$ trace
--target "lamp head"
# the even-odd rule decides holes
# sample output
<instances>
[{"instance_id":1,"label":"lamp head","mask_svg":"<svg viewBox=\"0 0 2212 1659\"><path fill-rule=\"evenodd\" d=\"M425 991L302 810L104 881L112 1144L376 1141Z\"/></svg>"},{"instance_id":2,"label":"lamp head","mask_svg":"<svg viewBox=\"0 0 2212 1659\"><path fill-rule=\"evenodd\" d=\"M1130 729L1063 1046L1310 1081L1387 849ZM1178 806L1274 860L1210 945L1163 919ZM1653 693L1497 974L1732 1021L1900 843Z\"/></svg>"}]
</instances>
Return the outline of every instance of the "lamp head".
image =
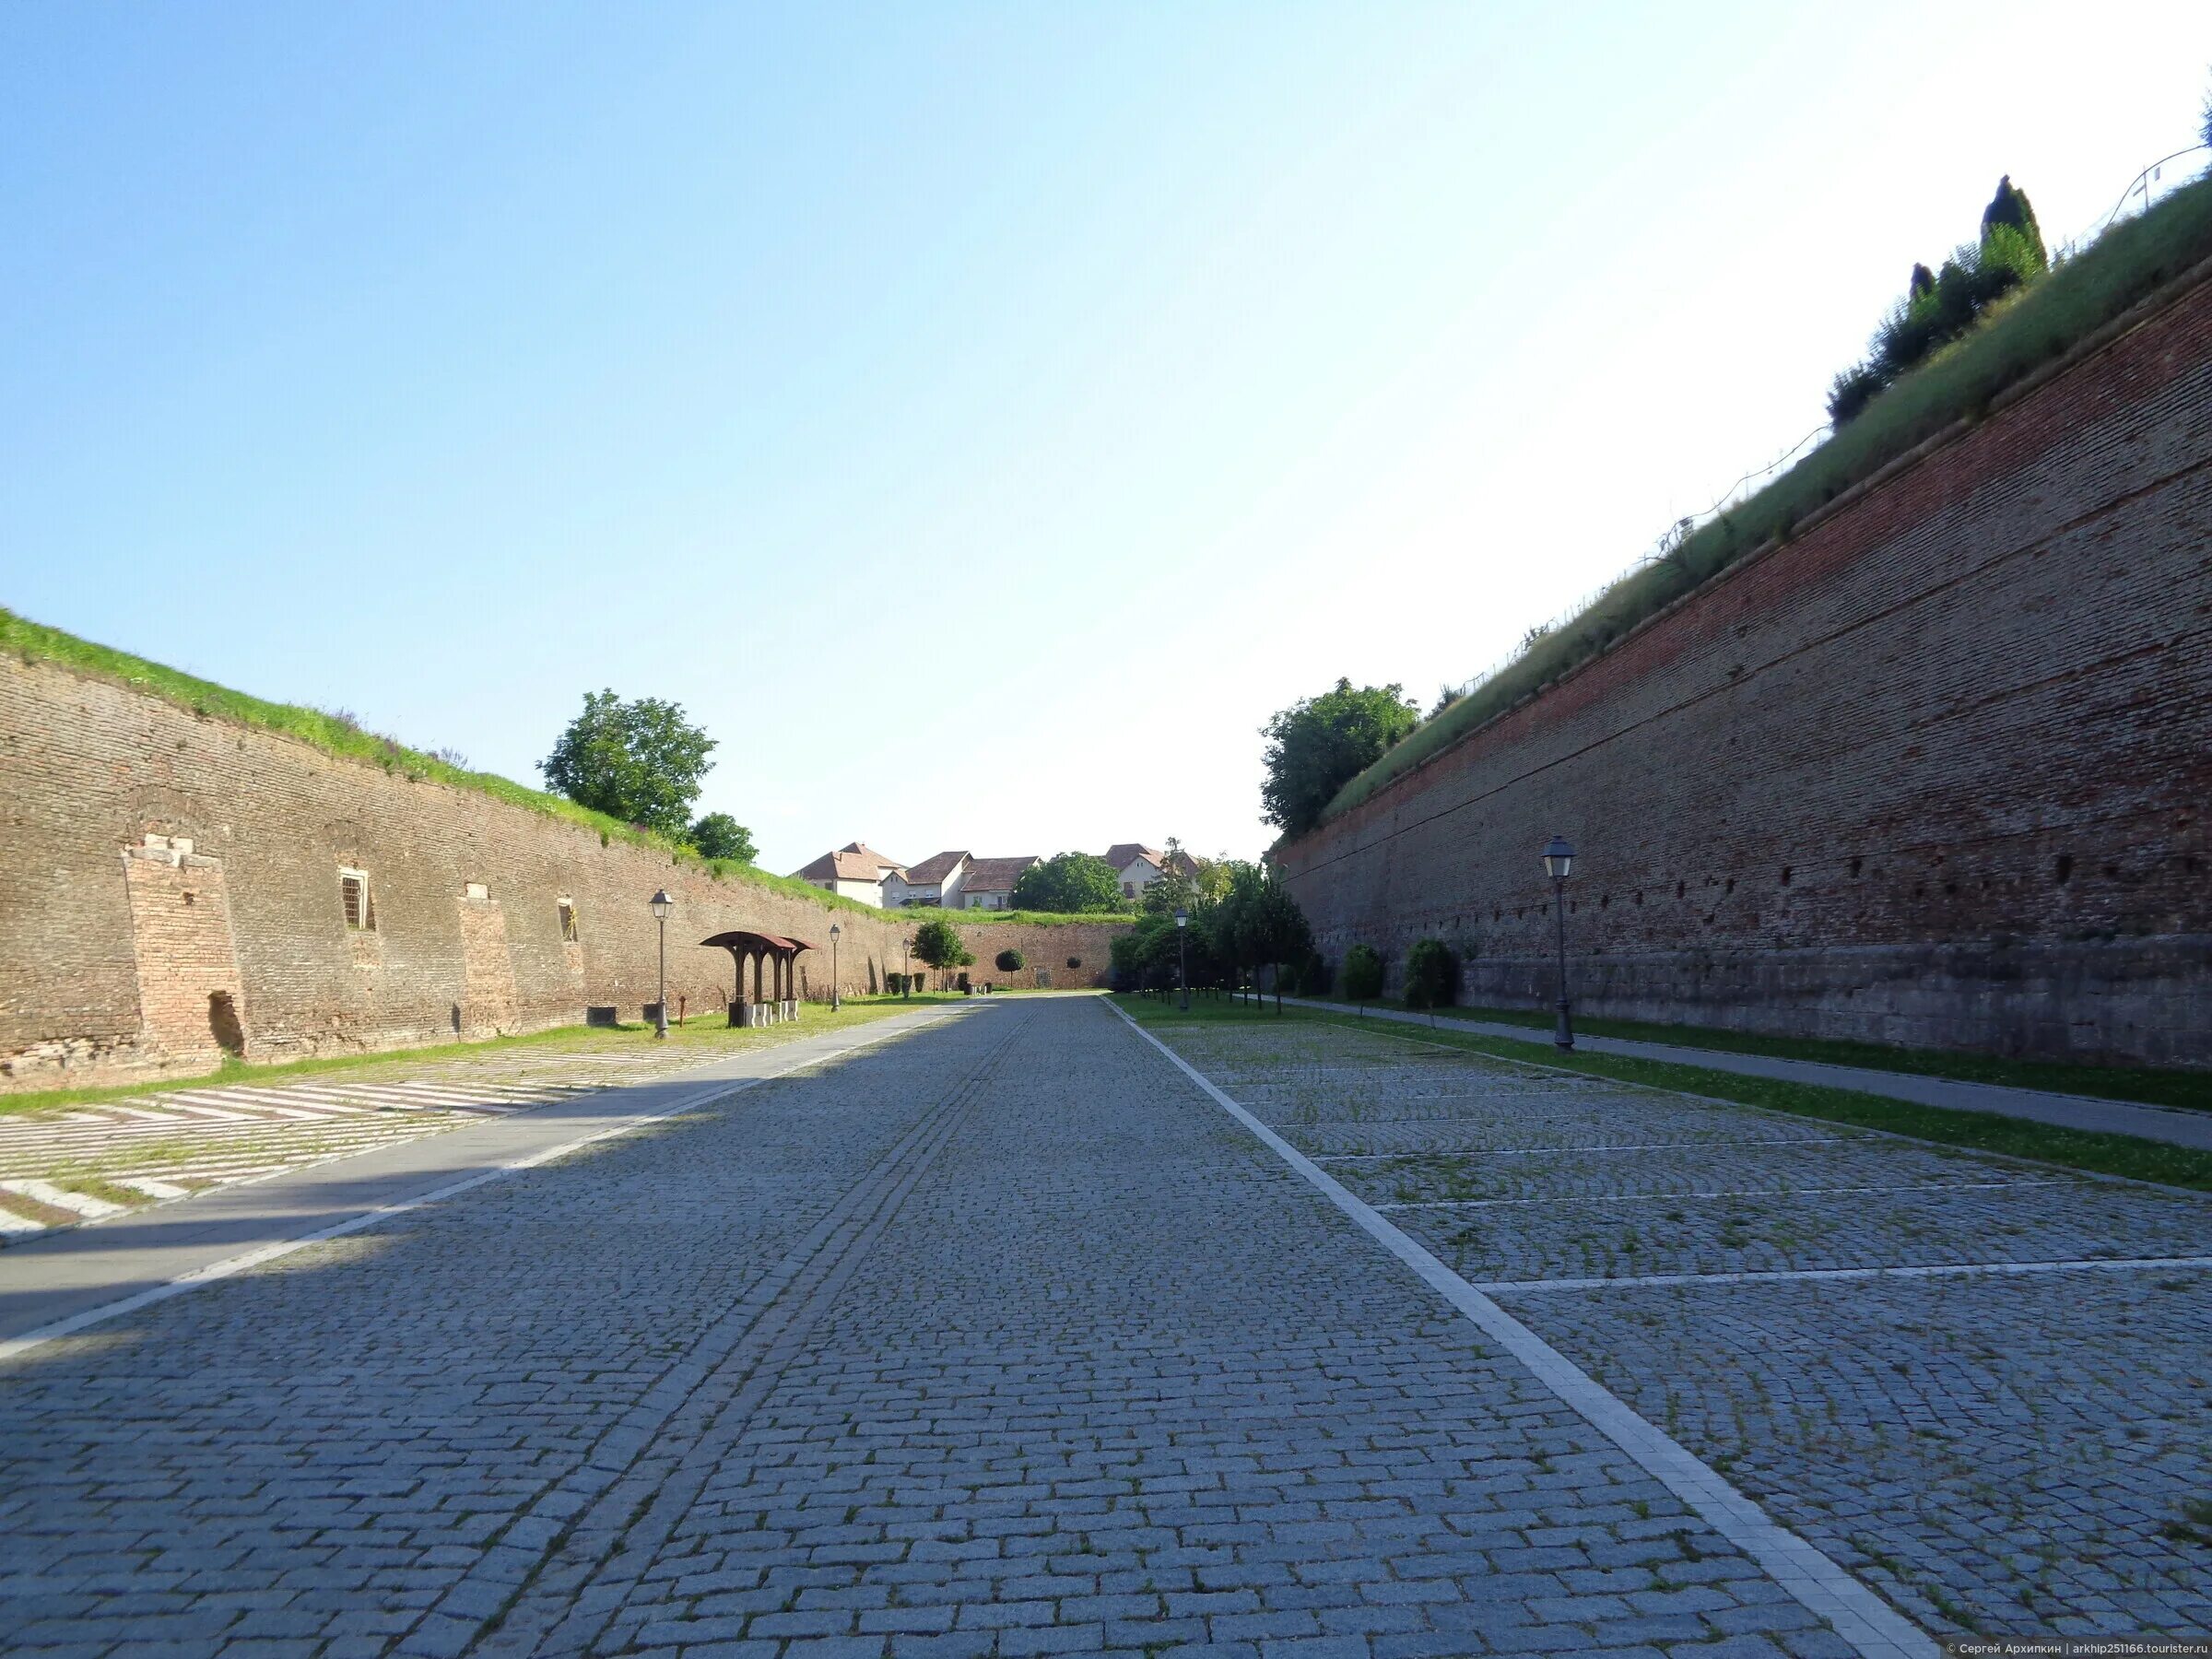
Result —
<instances>
[{"instance_id":1,"label":"lamp head","mask_svg":"<svg viewBox=\"0 0 2212 1659\"><path fill-rule=\"evenodd\" d=\"M665 889L657 889L650 901L651 912L658 919L665 920L670 913L673 908L673 900Z\"/></svg>"},{"instance_id":2,"label":"lamp head","mask_svg":"<svg viewBox=\"0 0 2212 1659\"><path fill-rule=\"evenodd\" d=\"M1563 838L1555 835L1542 854L1547 875L1556 880L1563 880L1571 876L1576 850Z\"/></svg>"},{"instance_id":3,"label":"lamp head","mask_svg":"<svg viewBox=\"0 0 2212 1659\"><path fill-rule=\"evenodd\" d=\"M1174 922L1177 928L1184 928L1187 924L1187 912L1185 909L1180 907L1173 912Z\"/></svg>"}]
</instances>

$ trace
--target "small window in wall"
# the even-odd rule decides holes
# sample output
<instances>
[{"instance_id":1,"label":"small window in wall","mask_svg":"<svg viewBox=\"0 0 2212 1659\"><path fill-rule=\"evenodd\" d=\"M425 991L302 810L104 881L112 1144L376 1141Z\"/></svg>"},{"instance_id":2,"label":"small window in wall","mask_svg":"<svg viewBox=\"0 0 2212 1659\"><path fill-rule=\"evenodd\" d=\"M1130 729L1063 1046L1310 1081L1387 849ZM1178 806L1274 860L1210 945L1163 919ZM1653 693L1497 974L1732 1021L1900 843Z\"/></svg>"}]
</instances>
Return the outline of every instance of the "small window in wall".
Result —
<instances>
[{"instance_id":1,"label":"small window in wall","mask_svg":"<svg viewBox=\"0 0 2212 1659\"><path fill-rule=\"evenodd\" d=\"M558 900L558 911L560 938L565 943L578 943L579 938L574 904L571 900L564 899Z\"/></svg>"},{"instance_id":2,"label":"small window in wall","mask_svg":"<svg viewBox=\"0 0 2212 1659\"><path fill-rule=\"evenodd\" d=\"M340 892L345 923L349 930L372 931L376 929L376 919L368 875L360 870L341 868L339 872Z\"/></svg>"}]
</instances>

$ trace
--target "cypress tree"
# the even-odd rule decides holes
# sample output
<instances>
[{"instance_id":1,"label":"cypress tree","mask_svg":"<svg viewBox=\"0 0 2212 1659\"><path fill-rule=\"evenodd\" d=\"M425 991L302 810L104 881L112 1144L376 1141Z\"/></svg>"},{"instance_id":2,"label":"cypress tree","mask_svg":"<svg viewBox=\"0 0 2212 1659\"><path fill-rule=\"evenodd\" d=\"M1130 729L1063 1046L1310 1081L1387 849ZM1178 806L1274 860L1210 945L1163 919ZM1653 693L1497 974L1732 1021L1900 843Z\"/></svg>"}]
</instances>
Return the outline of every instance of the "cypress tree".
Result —
<instances>
[{"instance_id":1,"label":"cypress tree","mask_svg":"<svg viewBox=\"0 0 2212 1659\"><path fill-rule=\"evenodd\" d=\"M2031 249L2034 267L2039 272L2048 267L2048 256L2032 206L2024 192L2013 185L2008 174L2002 177L1995 193L1982 218L1982 237L1986 241L1993 228L1999 225L2010 226L2018 230Z\"/></svg>"},{"instance_id":2,"label":"cypress tree","mask_svg":"<svg viewBox=\"0 0 2212 1659\"><path fill-rule=\"evenodd\" d=\"M1908 300L1916 300L1926 294L1933 293L1936 286L1936 276L1924 264L1916 263L1912 268L1909 282Z\"/></svg>"}]
</instances>

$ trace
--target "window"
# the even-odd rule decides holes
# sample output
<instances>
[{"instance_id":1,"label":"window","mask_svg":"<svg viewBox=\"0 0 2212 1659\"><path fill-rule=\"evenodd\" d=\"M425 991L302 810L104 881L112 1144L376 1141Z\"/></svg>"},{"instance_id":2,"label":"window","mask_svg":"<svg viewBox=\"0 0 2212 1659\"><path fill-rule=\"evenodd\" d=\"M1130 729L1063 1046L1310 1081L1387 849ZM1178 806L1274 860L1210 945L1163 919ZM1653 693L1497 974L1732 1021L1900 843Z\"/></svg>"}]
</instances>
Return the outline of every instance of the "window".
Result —
<instances>
[{"instance_id":1,"label":"window","mask_svg":"<svg viewBox=\"0 0 2212 1659\"><path fill-rule=\"evenodd\" d=\"M560 939L565 943L576 943L579 939L574 905L571 900L564 899L558 900L558 910Z\"/></svg>"},{"instance_id":2,"label":"window","mask_svg":"<svg viewBox=\"0 0 2212 1659\"><path fill-rule=\"evenodd\" d=\"M1124 898L1134 898L1135 894L1135 885L1130 882L1124 882L1121 885Z\"/></svg>"},{"instance_id":3,"label":"window","mask_svg":"<svg viewBox=\"0 0 2212 1659\"><path fill-rule=\"evenodd\" d=\"M374 931L376 927L375 911L367 874L359 870L341 868L339 872L341 901L346 925L349 930Z\"/></svg>"},{"instance_id":4,"label":"window","mask_svg":"<svg viewBox=\"0 0 2212 1659\"><path fill-rule=\"evenodd\" d=\"M491 896L487 883L470 881L465 883L464 895L465 900L477 901L488 901Z\"/></svg>"}]
</instances>

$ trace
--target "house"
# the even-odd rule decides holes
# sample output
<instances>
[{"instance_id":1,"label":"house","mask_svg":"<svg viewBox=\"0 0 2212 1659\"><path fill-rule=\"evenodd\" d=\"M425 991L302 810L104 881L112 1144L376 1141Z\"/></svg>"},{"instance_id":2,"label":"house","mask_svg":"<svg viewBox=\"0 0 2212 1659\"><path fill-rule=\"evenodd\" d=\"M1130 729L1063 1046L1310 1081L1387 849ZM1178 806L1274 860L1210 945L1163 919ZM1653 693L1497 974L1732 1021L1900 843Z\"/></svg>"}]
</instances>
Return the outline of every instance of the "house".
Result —
<instances>
[{"instance_id":1,"label":"house","mask_svg":"<svg viewBox=\"0 0 2212 1659\"><path fill-rule=\"evenodd\" d=\"M1043 862L1037 854L1011 857L969 859L959 903L951 908L972 910L1008 910L1013 908L1013 888L1023 872Z\"/></svg>"},{"instance_id":2,"label":"house","mask_svg":"<svg viewBox=\"0 0 2212 1659\"><path fill-rule=\"evenodd\" d=\"M794 877L833 893L880 907L886 903L885 886L887 879L902 878L907 872L899 863L856 841L816 859L794 874Z\"/></svg>"},{"instance_id":3,"label":"house","mask_svg":"<svg viewBox=\"0 0 2212 1659\"><path fill-rule=\"evenodd\" d=\"M921 863L888 877L883 884L884 904L889 908L927 907L963 908L959 900L972 856L965 851L941 851Z\"/></svg>"},{"instance_id":4,"label":"house","mask_svg":"<svg viewBox=\"0 0 2212 1659\"><path fill-rule=\"evenodd\" d=\"M1171 866L1184 876L1196 877L1200 866L1191 855L1178 848L1172 854L1137 843L1114 843L1102 856L1105 863L1114 869L1124 900L1135 900Z\"/></svg>"}]
</instances>

